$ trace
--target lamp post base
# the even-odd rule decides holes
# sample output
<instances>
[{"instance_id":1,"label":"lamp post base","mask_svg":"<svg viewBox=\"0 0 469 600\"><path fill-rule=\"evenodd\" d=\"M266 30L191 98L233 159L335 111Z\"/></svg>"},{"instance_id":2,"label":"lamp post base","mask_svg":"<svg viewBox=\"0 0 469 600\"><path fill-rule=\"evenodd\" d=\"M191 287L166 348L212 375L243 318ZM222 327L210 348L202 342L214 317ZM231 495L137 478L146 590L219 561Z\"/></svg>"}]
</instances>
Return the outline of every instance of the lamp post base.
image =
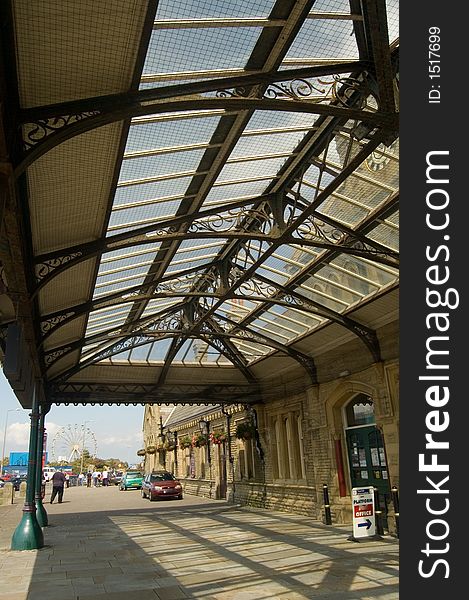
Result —
<instances>
[{"instance_id":1,"label":"lamp post base","mask_svg":"<svg viewBox=\"0 0 469 600\"><path fill-rule=\"evenodd\" d=\"M33 508L32 510L25 507L22 518L12 537L11 550L21 551L38 549L44 547L44 539L42 530L36 517L36 512Z\"/></svg>"},{"instance_id":2,"label":"lamp post base","mask_svg":"<svg viewBox=\"0 0 469 600\"><path fill-rule=\"evenodd\" d=\"M36 518L38 523L40 527L47 527L48 525L48 516L42 502L42 497L38 498L36 498Z\"/></svg>"}]
</instances>

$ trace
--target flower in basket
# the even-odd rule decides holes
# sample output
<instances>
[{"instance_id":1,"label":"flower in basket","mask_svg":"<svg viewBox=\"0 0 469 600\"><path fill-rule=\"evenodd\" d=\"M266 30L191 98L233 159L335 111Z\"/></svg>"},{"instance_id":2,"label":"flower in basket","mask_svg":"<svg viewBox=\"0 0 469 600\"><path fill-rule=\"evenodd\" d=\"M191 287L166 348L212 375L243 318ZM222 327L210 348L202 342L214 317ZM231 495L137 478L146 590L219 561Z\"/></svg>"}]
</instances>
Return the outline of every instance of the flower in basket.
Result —
<instances>
[{"instance_id":1,"label":"flower in basket","mask_svg":"<svg viewBox=\"0 0 469 600\"><path fill-rule=\"evenodd\" d=\"M192 440L190 436L187 435L180 438L179 439L179 445L181 449L186 449L191 447L192 445Z\"/></svg>"},{"instance_id":2,"label":"flower in basket","mask_svg":"<svg viewBox=\"0 0 469 600\"><path fill-rule=\"evenodd\" d=\"M174 451L175 447L175 446L174 442L166 441L165 441L163 445L164 450L167 451Z\"/></svg>"},{"instance_id":3,"label":"flower in basket","mask_svg":"<svg viewBox=\"0 0 469 600\"><path fill-rule=\"evenodd\" d=\"M226 441L227 437L226 433L222 431L214 431L210 433L210 439L212 443L213 444L220 445Z\"/></svg>"},{"instance_id":4,"label":"flower in basket","mask_svg":"<svg viewBox=\"0 0 469 600\"><path fill-rule=\"evenodd\" d=\"M242 422L237 425L236 430L236 437L239 439L246 439L244 440L252 439L255 435L255 428L253 424L248 422Z\"/></svg>"},{"instance_id":5,"label":"flower in basket","mask_svg":"<svg viewBox=\"0 0 469 600\"><path fill-rule=\"evenodd\" d=\"M146 447L146 453L149 454L154 454L157 448L153 445L150 445Z\"/></svg>"},{"instance_id":6,"label":"flower in basket","mask_svg":"<svg viewBox=\"0 0 469 600\"><path fill-rule=\"evenodd\" d=\"M202 447L208 444L208 437L206 434L198 433L194 433L192 437L192 446L195 447Z\"/></svg>"},{"instance_id":7,"label":"flower in basket","mask_svg":"<svg viewBox=\"0 0 469 600\"><path fill-rule=\"evenodd\" d=\"M137 451L137 455L140 456L145 456L146 452L145 449L141 449Z\"/></svg>"}]
</instances>

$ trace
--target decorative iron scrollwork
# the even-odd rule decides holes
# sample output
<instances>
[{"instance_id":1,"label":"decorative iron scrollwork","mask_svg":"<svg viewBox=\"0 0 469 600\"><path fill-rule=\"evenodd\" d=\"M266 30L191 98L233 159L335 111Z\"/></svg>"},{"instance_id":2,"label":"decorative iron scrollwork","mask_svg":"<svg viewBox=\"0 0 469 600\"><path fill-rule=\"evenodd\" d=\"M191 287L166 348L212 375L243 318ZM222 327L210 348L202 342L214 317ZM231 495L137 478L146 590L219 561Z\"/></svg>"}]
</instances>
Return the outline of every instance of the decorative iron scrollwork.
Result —
<instances>
[{"instance_id":1,"label":"decorative iron scrollwork","mask_svg":"<svg viewBox=\"0 0 469 600\"><path fill-rule=\"evenodd\" d=\"M272 215L263 207L255 209L244 207L238 209L199 220L194 220L191 224L188 230L189 233L210 232L218 233L223 232L242 231L246 231L246 225L248 225L250 231L256 230L260 231L267 221L267 223L272 222Z\"/></svg>"},{"instance_id":2,"label":"decorative iron scrollwork","mask_svg":"<svg viewBox=\"0 0 469 600\"><path fill-rule=\"evenodd\" d=\"M41 322L41 333L45 334L56 327L56 326L75 314L75 312L67 312L62 314L55 317L50 318Z\"/></svg>"},{"instance_id":3,"label":"decorative iron scrollwork","mask_svg":"<svg viewBox=\"0 0 469 600\"><path fill-rule=\"evenodd\" d=\"M221 98L235 97L244 98L257 97L257 92L256 87L247 87L239 86L232 89L232 90L228 89L220 90L216 91L216 97Z\"/></svg>"},{"instance_id":4,"label":"decorative iron scrollwork","mask_svg":"<svg viewBox=\"0 0 469 600\"><path fill-rule=\"evenodd\" d=\"M214 292L218 286L218 276L214 271L210 271L202 274L196 273L187 275L180 279L174 279L160 283L155 290L155 294L166 292L184 295L182 294L199 289L206 291L210 291Z\"/></svg>"},{"instance_id":5,"label":"decorative iron scrollwork","mask_svg":"<svg viewBox=\"0 0 469 600\"><path fill-rule=\"evenodd\" d=\"M24 124L23 135L24 150L29 150L37 144L42 141L50 135L68 126L88 118L96 116L100 114L100 111L87 111L85 112L69 115L58 116L48 119L44 119Z\"/></svg>"},{"instance_id":6,"label":"decorative iron scrollwork","mask_svg":"<svg viewBox=\"0 0 469 600\"><path fill-rule=\"evenodd\" d=\"M44 359L45 365L49 366L70 350L71 350L71 346L67 346L58 350L45 354Z\"/></svg>"},{"instance_id":7,"label":"decorative iron scrollwork","mask_svg":"<svg viewBox=\"0 0 469 600\"><path fill-rule=\"evenodd\" d=\"M268 284L253 277L247 280L240 285L239 290L242 295L247 297L254 296L265 298L270 298L274 296L278 293L279 289L272 284Z\"/></svg>"},{"instance_id":8,"label":"decorative iron scrollwork","mask_svg":"<svg viewBox=\"0 0 469 600\"><path fill-rule=\"evenodd\" d=\"M319 87L307 80L303 79L296 79L289 82L284 82L270 85L265 92L264 97L272 99L289 99L298 100L309 99L319 93L323 96L327 95L328 89L333 83L332 81L328 82L322 80L318 80L319 83L326 87Z\"/></svg>"},{"instance_id":9,"label":"decorative iron scrollwork","mask_svg":"<svg viewBox=\"0 0 469 600\"><path fill-rule=\"evenodd\" d=\"M325 241L332 244L336 244L342 240L345 235L343 231L336 227L325 223L313 215L306 219L297 230L296 233L299 238L311 240L317 239L319 241Z\"/></svg>"},{"instance_id":10,"label":"decorative iron scrollwork","mask_svg":"<svg viewBox=\"0 0 469 600\"><path fill-rule=\"evenodd\" d=\"M363 109L367 104L367 98L371 96L376 99L372 91L367 82L366 78L342 77L338 75L333 76L334 81L331 89L332 97L344 107L349 107L353 98L355 108Z\"/></svg>"},{"instance_id":11,"label":"decorative iron scrollwork","mask_svg":"<svg viewBox=\"0 0 469 600\"><path fill-rule=\"evenodd\" d=\"M303 79L296 79L286 82L272 83L268 85L264 92L262 97L266 99L278 99L305 100L320 102L331 96L331 91L335 83L335 79L330 80L322 79L315 79L313 84L312 80ZM226 98L230 97L237 98L253 98L258 97L258 86L248 87L239 86L231 89L218 90L215 95L220 98Z\"/></svg>"},{"instance_id":12,"label":"decorative iron scrollwork","mask_svg":"<svg viewBox=\"0 0 469 600\"><path fill-rule=\"evenodd\" d=\"M40 281L49 274L56 269L66 264L72 260L81 257L83 253L80 251L73 253L56 258L47 260L40 264L36 265L36 278L38 282Z\"/></svg>"}]
</instances>

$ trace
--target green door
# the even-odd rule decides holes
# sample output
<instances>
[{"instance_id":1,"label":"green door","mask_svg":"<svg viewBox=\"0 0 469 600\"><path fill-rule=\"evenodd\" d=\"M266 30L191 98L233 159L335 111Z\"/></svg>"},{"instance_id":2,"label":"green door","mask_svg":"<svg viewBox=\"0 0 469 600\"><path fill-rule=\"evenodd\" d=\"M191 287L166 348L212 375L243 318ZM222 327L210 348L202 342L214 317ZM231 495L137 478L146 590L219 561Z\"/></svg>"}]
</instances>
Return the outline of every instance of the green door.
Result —
<instances>
[{"instance_id":1,"label":"green door","mask_svg":"<svg viewBox=\"0 0 469 600\"><path fill-rule=\"evenodd\" d=\"M371 486L378 488L382 498L389 499L390 488L382 435L378 428L374 426L365 426L346 430L346 435L351 478L352 487Z\"/></svg>"}]
</instances>

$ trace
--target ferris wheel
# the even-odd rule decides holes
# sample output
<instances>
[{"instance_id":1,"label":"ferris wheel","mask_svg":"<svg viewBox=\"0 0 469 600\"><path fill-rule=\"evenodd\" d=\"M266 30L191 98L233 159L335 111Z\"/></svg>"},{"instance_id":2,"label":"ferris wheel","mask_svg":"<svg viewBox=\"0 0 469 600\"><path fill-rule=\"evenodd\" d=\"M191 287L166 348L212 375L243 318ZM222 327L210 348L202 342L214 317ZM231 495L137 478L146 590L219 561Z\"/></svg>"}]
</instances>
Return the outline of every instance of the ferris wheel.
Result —
<instances>
[{"instance_id":1,"label":"ferris wheel","mask_svg":"<svg viewBox=\"0 0 469 600\"><path fill-rule=\"evenodd\" d=\"M52 441L51 452L53 461L57 461L59 457L66 456L69 463L80 458L84 449L88 451L91 457L96 457L97 453L97 441L94 432L88 427L76 424L72 425L69 424L60 428L55 435Z\"/></svg>"}]
</instances>

